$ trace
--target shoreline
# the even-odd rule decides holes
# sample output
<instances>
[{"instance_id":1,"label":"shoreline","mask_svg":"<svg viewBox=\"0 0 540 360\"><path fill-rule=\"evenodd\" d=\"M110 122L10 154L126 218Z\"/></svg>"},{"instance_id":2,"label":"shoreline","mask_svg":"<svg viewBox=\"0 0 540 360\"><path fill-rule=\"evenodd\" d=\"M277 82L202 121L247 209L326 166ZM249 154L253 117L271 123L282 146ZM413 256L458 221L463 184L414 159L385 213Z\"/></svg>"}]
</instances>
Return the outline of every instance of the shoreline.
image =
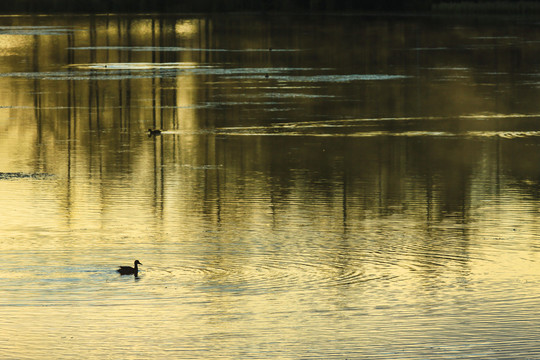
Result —
<instances>
[{"instance_id":1,"label":"shoreline","mask_svg":"<svg viewBox=\"0 0 540 360\"><path fill-rule=\"evenodd\" d=\"M57 15L80 14L105 15L116 14L121 15L154 14L159 15L188 14L210 15L217 14L247 14L268 15L291 14L322 15L379 15L402 16L449 15L498 15L523 16L540 14L540 2L534 1L512 1L508 0L484 1L458 1L415 0L402 4L392 0L384 0L378 3L369 5L352 5L344 1L328 0L291 1L281 0L268 0L264 1L246 0L234 0L226 2L215 0L190 0L184 1L180 4L174 0L166 0L156 3L151 0L138 0L134 5L133 0L122 0L112 3L102 0L88 0L83 3L78 3L68 0L20 0L16 2L0 4L0 16L19 15Z\"/></svg>"}]
</instances>

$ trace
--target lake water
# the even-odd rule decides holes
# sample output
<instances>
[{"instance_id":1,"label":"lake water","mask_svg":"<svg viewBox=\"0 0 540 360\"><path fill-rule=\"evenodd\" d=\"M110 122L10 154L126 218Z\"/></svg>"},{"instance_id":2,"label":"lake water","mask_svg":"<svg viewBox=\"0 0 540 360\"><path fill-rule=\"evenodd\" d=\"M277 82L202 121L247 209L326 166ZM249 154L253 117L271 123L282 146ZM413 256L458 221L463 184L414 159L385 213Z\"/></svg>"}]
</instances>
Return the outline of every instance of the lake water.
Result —
<instances>
[{"instance_id":1,"label":"lake water","mask_svg":"<svg viewBox=\"0 0 540 360\"><path fill-rule=\"evenodd\" d=\"M278 15L168 16L0 16L0 359L441 359L457 358L540 359L540 21L526 18L478 18ZM138 277L118 275L116 266L133 264L135 258L143 262ZM147 128L165 129L161 136L148 136Z\"/></svg>"}]
</instances>

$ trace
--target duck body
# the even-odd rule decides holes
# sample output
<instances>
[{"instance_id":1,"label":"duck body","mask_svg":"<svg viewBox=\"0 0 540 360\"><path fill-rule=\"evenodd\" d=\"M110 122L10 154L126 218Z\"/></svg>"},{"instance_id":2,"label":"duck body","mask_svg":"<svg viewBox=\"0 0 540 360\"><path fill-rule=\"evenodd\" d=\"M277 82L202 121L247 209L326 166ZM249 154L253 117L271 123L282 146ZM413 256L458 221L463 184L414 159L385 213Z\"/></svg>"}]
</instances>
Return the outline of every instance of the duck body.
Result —
<instances>
[{"instance_id":1,"label":"duck body","mask_svg":"<svg viewBox=\"0 0 540 360\"><path fill-rule=\"evenodd\" d=\"M149 138L151 136L157 136L161 135L162 131L159 129L153 129L149 128L148 130L148 134Z\"/></svg>"},{"instance_id":2,"label":"duck body","mask_svg":"<svg viewBox=\"0 0 540 360\"><path fill-rule=\"evenodd\" d=\"M134 265L134 267L126 266L120 266L116 271L122 275L133 275L137 276L138 274L138 265L143 265L137 260L135 260Z\"/></svg>"}]
</instances>

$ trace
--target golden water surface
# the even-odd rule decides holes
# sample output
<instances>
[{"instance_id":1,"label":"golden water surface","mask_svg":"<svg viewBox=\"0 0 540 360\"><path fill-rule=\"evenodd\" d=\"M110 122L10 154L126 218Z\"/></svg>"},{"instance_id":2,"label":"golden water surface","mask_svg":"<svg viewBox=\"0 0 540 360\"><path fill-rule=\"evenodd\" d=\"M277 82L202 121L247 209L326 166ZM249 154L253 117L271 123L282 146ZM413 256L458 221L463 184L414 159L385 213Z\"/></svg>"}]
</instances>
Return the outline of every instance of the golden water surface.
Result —
<instances>
[{"instance_id":1,"label":"golden water surface","mask_svg":"<svg viewBox=\"0 0 540 360\"><path fill-rule=\"evenodd\" d=\"M534 19L466 19L425 17L249 15L191 16L17 16L0 18L0 359L269 359L540 358L540 199L540 27ZM136 258L142 263L138 276L121 276L114 270L121 265L132 265ZM164 129L160 136L148 136L148 128Z\"/></svg>"}]
</instances>

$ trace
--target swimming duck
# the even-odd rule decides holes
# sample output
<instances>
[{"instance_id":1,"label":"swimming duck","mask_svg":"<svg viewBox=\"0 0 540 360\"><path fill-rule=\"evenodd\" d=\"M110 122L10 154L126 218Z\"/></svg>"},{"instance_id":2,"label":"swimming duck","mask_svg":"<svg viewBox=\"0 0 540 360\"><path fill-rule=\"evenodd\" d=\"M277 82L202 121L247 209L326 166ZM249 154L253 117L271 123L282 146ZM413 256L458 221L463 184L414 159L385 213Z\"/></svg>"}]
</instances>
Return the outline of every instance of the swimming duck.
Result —
<instances>
[{"instance_id":1,"label":"swimming duck","mask_svg":"<svg viewBox=\"0 0 540 360\"><path fill-rule=\"evenodd\" d=\"M144 265L138 261L140 260L135 260L134 265L134 267L126 266L120 266L118 270L117 271L122 275L133 275L137 276L138 274L138 265Z\"/></svg>"},{"instance_id":2,"label":"swimming duck","mask_svg":"<svg viewBox=\"0 0 540 360\"><path fill-rule=\"evenodd\" d=\"M149 138L151 136L157 136L161 135L162 131L158 129L153 129L149 128L148 130L148 134Z\"/></svg>"}]
</instances>

